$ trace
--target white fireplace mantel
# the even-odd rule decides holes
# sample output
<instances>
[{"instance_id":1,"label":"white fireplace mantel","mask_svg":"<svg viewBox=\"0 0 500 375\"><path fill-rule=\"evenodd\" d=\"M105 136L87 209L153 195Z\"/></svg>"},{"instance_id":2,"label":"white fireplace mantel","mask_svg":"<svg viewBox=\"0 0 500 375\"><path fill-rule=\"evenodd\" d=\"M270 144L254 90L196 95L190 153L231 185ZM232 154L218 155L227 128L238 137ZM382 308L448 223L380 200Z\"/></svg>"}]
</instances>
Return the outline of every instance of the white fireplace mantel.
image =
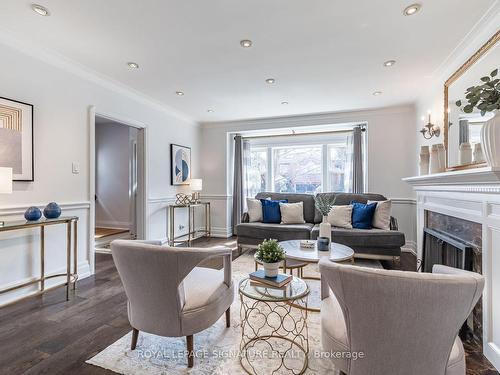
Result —
<instances>
[{"instance_id":1,"label":"white fireplace mantel","mask_svg":"<svg viewBox=\"0 0 500 375\"><path fill-rule=\"evenodd\" d=\"M421 261L423 241L423 230L426 224L426 211L435 212L482 224L482 265L483 275L486 280L483 296L483 346L484 354L496 368L500 370L500 168L486 167L406 178L402 179L412 186L417 194L417 256Z\"/></svg>"}]
</instances>

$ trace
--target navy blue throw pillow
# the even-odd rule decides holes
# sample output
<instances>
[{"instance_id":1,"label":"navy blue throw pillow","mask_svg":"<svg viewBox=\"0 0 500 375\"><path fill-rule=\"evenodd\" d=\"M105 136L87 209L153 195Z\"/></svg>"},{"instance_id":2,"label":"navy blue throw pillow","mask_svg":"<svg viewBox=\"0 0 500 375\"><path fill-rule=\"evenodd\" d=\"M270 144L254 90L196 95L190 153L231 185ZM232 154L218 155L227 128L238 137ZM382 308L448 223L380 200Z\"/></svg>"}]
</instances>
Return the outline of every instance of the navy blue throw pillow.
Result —
<instances>
[{"instance_id":1,"label":"navy blue throw pillow","mask_svg":"<svg viewBox=\"0 0 500 375\"><path fill-rule=\"evenodd\" d=\"M352 224L353 228L362 229L372 229L372 223L376 208L377 203L365 204L353 201L351 204L353 206L352 215Z\"/></svg>"},{"instance_id":2,"label":"navy blue throw pillow","mask_svg":"<svg viewBox=\"0 0 500 375\"><path fill-rule=\"evenodd\" d=\"M281 214L279 204L282 203L288 203L288 200L277 200L261 199L262 205L263 223L281 223Z\"/></svg>"}]
</instances>

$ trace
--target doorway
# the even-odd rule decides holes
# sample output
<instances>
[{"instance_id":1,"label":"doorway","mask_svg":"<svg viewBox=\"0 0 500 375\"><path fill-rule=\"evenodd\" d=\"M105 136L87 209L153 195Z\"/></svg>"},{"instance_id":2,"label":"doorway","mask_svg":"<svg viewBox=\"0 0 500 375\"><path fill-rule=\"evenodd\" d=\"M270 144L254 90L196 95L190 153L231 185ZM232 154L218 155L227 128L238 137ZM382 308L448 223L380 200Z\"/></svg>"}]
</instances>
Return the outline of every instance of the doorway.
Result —
<instances>
[{"instance_id":1,"label":"doorway","mask_svg":"<svg viewBox=\"0 0 500 375\"><path fill-rule=\"evenodd\" d=\"M144 194L144 129L105 116L95 115L94 144L94 164L95 168L94 191L94 215L93 236L95 253L110 253L110 243L116 239L135 239L144 237L144 230L143 226L144 210L143 200Z\"/></svg>"}]
</instances>

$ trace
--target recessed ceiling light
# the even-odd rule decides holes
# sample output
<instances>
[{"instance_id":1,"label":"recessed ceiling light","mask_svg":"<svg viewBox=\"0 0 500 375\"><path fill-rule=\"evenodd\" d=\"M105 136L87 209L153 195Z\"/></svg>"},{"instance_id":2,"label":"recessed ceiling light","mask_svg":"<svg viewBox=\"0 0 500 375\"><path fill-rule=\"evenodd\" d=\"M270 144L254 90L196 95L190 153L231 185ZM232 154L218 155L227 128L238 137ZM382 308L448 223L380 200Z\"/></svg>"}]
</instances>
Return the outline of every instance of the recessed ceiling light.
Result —
<instances>
[{"instance_id":1,"label":"recessed ceiling light","mask_svg":"<svg viewBox=\"0 0 500 375\"><path fill-rule=\"evenodd\" d=\"M138 69L139 68L139 64L138 64L134 62L128 62L127 64L130 68L134 69Z\"/></svg>"},{"instance_id":2,"label":"recessed ceiling light","mask_svg":"<svg viewBox=\"0 0 500 375\"><path fill-rule=\"evenodd\" d=\"M270 84L274 84L275 83L275 79L273 78L268 78L267 80L266 78L266 83Z\"/></svg>"},{"instance_id":3,"label":"recessed ceiling light","mask_svg":"<svg viewBox=\"0 0 500 375\"><path fill-rule=\"evenodd\" d=\"M49 16L50 14L49 10L43 6L38 4L31 4L31 7L33 11L42 16Z\"/></svg>"},{"instance_id":4,"label":"recessed ceiling light","mask_svg":"<svg viewBox=\"0 0 500 375\"><path fill-rule=\"evenodd\" d=\"M246 48L248 48L252 46L252 41L250 40L241 40L240 43L241 47Z\"/></svg>"},{"instance_id":5,"label":"recessed ceiling light","mask_svg":"<svg viewBox=\"0 0 500 375\"><path fill-rule=\"evenodd\" d=\"M422 6L421 4L416 3L411 5L410 5L404 9L404 10L403 14L406 16L410 16L415 14L419 11L421 10Z\"/></svg>"},{"instance_id":6,"label":"recessed ceiling light","mask_svg":"<svg viewBox=\"0 0 500 375\"><path fill-rule=\"evenodd\" d=\"M371 95L378 96L382 94L382 91L376 91Z\"/></svg>"},{"instance_id":7,"label":"recessed ceiling light","mask_svg":"<svg viewBox=\"0 0 500 375\"><path fill-rule=\"evenodd\" d=\"M180 96L184 96L184 92L180 91L176 91L176 93L175 91L176 95Z\"/></svg>"},{"instance_id":8,"label":"recessed ceiling light","mask_svg":"<svg viewBox=\"0 0 500 375\"><path fill-rule=\"evenodd\" d=\"M286 101L284 101L280 103L283 105L287 105L290 103Z\"/></svg>"},{"instance_id":9,"label":"recessed ceiling light","mask_svg":"<svg viewBox=\"0 0 500 375\"><path fill-rule=\"evenodd\" d=\"M207 111L208 113L212 113L215 111L212 109L208 109Z\"/></svg>"},{"instance_id":10,"label":"recessed ceiling light","mask_svg":"<svg viewBox=\"0 0 500 375\"><path fill-rule=\"evenodd\" d=\"M390 67L394 65L395 65L396 61L394 60L387 60L389 61L385 61L383 65L386 67Z\"/></svg>"}]
</instances>

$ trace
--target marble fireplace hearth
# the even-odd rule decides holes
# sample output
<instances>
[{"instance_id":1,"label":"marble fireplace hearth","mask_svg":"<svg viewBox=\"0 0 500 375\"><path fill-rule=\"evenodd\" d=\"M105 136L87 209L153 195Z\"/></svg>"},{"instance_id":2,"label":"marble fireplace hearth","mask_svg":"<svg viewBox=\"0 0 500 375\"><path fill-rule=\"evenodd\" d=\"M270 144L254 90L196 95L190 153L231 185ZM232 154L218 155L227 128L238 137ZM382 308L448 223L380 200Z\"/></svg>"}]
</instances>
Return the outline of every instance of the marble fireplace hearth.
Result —
<instances>
[{"instance_id":1,"label":"marble fireplace hearth","mask_svg":"<svg viewBox=\"0 0 500 375\"><path fill-rule=\"evenodd\" d=\"M474 245L474 270L483 274L486 280L482 301L482 317L475 317L483 322L475 321L474 326L482 330L483 353L486 357L496 368L500 370L500 169L487 167L406 178L402 179L411 185L417 193L417 252L418 262L422 261L424 233L424 227L433 227L452 234L464 241Z\"/></svg>"}]
</instances>

